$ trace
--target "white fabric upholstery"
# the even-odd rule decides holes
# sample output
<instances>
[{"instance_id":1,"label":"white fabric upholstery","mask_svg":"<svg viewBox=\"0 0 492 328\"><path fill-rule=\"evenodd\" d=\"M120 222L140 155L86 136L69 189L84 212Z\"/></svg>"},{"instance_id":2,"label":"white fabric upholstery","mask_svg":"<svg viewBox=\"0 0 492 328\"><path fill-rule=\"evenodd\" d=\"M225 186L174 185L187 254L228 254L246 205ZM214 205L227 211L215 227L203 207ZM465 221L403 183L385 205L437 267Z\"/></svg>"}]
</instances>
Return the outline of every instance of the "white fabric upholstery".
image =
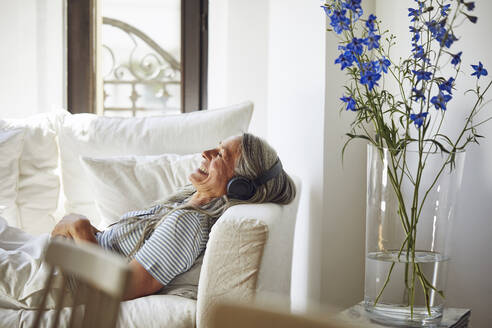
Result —
<instances>
[{"instance_id":1,"label":"white fabric upholstery","mask_svg":"<svg viewBox=\"0 0 492 328\"><path fill-rule=\"evenodd\" d=\"M153 295L146 297L124 302L121 305L120 314L118 320L117 327L122 328L138 328L142 327L151 328L195 328L195 323L196 301L194 300L172 295ZM3 328L26 328L31 327L34 322L36 310L20 310L0 308L0 326ZM55 310L49 310L44 312L42 317L41 326L46 327L50 327L54 320L55 314ZM61 322L59 327L67 327L70 314L70 308L63 308L60 316Z\"/></svg>"},{"instance_id":2,"label":"white fabric upholstery","mask_svg":"<svg viewBox=\"0 0 492 328\"><path fill-rule=\"evenodd\" d=\"M18 191L16 197L16 201L19 211L19 226L26 231L34 233L40 233L52 228L54 224L52 215L56 210L58 203L60 181L56 171L58 164L58 149L56 141L56 133L53 122L66 114L62 112L40 114L21 120L10 119L6 120L0 120L0 128L5 127L24 129L25 135L19 165Z\"/></svg>"},{"instance_id":3,"label":"white fabric upholstery","mask_svg":"<svg viewBox=\"0 0 492 328\"><path fill-rule=\"evenodd\" d=\"M107 117L100 117L90 114L82 114L66 116L61 123L58 129L63 186L66 198L65 209L68 212L82 213L88 216L97 226L101 222L94 203L93 193L89 183L81 173L83 169L79 160L80 156L97 157L136 155L156 155L165 153L188 154L200 152L207 148L214 147L222 140L232 135L238 135L247 131L253 108L252 102L237 105L222 109L204 111L164 117L123 118Z\"/></svg>"},{"instance_id":4,"label":"white fabric upholstery","mask_svg":"<svg viewBox=\"0 0 492 328\"><path fill-rule=\"evenodd\" d=\"M165 198L180 187L189 184L188 175L197 168L202 159L201 154L187 155L166 154L155 156L137 156L102 158L81 157L81 160L87 176L90 182L95 199L96 206L102 219L100 226L104 228L118 220L121 215L129 211L143 209L151 205L151 203Z\"/></svg>"},{"instance_id":5,"label":"white fabric upholstery","mask_svg":"<svg viewBox=\"0 0 492 328\"><path fill-rule=\"evenodd\" d=\"M16 202L19 173L19 160L21 155L22 147L24 140L24 129L8 129L0 126L0 213L7 219L9 224L13 226L20 226L20 221Z\"/></svg>"},{"instance_id":6,"label":"white fabric upholstery","mask_svg":"<svg viewBox=\"0 0 492 328\"><path fill-rule=\"evenodd\" d=\"M211 308L217 303L226 301L230 298L248 302L262 294L269 294L284 295L289 299L292 261L293 238L300 192L300 182L297 178L293 177L297 190L296 198L292 203L284 206L273 204L254 204L240 205L229 208L219 219L213 227L203 262L198 290L197 307L197 327L202 328L210 327Z\"/></svg>"},{"instance_id":7,"label":"white fabric upholstery","mask_svg":"<svg viewBox=\"0 0 492 328\"><path fill-rule=\"evenodd\" d=\"M123 302L120 310L120 314L117 327L141 327L158 328L162 327L171 328L195 328L195 323L196 301L194 300L172 295L153 295L129 301Z\"/></svg>"}]
</instances>

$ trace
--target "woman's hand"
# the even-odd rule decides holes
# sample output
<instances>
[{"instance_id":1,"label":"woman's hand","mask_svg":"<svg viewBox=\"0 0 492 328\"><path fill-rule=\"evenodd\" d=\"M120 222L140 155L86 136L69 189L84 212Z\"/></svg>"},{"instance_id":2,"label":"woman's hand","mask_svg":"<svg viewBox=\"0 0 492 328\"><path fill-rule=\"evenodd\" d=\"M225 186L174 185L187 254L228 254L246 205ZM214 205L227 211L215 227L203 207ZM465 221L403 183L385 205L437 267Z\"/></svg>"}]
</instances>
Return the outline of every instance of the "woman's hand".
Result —
<instances>
[{"instance_id":1,"label":"woman's hand","mask_svg":"<svg viewBox=\"0 0 492 328\"><path fill-rule=\"evenodd\" d=\"M97 244L95 233L99 231L91 225L89 220L85 216L77 214L71 214L64 216L62 220L57 223L53 230L51 234L52 237L59 236L70 238L76 241L81 240L91 242Z\"/></svg>"}]
</instances>

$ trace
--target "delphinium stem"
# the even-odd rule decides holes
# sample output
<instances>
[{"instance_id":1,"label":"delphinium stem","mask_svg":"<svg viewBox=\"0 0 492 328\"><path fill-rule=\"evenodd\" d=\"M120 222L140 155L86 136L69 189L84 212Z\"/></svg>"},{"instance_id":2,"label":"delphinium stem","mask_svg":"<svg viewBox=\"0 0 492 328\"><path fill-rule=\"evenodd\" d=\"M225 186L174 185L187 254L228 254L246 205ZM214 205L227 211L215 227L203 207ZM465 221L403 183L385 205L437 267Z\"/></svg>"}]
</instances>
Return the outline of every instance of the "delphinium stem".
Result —
<instances>
[{"instance_id":1,"label":"delphinium stem","mask_svg":"<svg viewBox=\"0 0 492 328\"><path fill-rule=\"evenodd\" d=\"M374 305L375 306L378 302L390 279L391 274L396 263L394 262L392 262L391 266L388 273L383 286L378 294L378 295L375 300Z\"/></svg>"}]
</instances>

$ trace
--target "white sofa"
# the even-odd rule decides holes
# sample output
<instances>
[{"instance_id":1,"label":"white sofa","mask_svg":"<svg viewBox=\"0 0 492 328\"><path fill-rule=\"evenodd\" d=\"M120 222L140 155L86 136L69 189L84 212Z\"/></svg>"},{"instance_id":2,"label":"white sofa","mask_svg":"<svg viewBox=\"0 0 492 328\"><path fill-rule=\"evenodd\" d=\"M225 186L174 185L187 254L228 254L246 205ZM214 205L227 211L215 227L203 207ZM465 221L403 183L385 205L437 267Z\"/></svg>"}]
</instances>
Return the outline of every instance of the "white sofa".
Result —
<instances>
[{"instance_id":1,"label":"white sofa","mask_svg":"<svg viewBox=\"0 0 492 328\"><path fill-rule=\"evenodd\" d=\"M98 117L90 114L71 115L65 112L39 115L22 121L0 119L0 205L9 224L35 234L48 233L65 212L85 213L100 229L108 224L108 213L118 213L111 210L111 198L105 199L104 188L95 188L92 178L80 158L123 158L125 165L139 165L140 157L151 156L151 161L165 153L192 154L216 146L219 141L231 135L237 135L247 130L252 113L252 103L245 103L222 109L165 117L123 119ZM298 195L294 202L285 206L270 204L235 206L226 211L213 227L201 267L198 287L197 300L171 295L153 295L123 303L118 324L122 327L207 327L211 308L217 302L232 299L249 301L260 295L272 293L289 295L293 236L298 203ZM0 326L28 326L33 318L33 310L0 309ZM101 174L109 182L108 173L101 173L101 166L92 166L93 174ZM132 166L132 179L138 179L141 170ZM158 188L148 193L163 193L162 189ZM115 177L112 181L118 187L117 183L122 177ZM51 313L47 312L45 319L49 323ZM113 198L128 196L112 193ZM183 184L178 178L173 185ZM299 189L299 181L293 177Z\"/></svg>"}]
</instances>

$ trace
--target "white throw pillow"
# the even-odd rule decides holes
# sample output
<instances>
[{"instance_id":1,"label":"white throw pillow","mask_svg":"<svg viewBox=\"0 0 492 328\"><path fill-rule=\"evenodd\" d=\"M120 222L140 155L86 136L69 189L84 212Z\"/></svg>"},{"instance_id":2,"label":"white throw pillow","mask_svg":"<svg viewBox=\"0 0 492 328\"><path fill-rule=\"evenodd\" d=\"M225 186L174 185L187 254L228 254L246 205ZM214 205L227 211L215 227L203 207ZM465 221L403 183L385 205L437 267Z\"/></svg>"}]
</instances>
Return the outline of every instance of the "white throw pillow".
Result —
<instances>
[{"instance_id":1,"label":"white throw pillow","mask_svg":"<svg viewBox=\"0 0 492 328\"><path fill-rule=\"evenodd\" d=\"M16 203L18 185L19 171L19 160L21 155L24 139L24 129L9 129L0 127L0 206L2 215L7 221L10 226L20 227L20 220L18 214L18 209Z\"/></svg>"},{"instance_id":2,"label":"white throw pillow","mask_svg":"<svg viewBox=\"0 0 492 328\"><path fill-rule=\"evenodd\" d=\"M222 109L201 111L171 116L128 118L102 117L90 114L78 114L66 116L61 123L58 128L63 187L66 199L65 206L65 211L83 214L91 218L93 224L99 225L100 221L94 202L93 190L85 177L79 158L83 156L94 157L100 157L134 155L156 155L165 153L184 154L196 153L215 146L222 140L233 135L238 135L248 130L253 108L253 103L248 102Z\"/></svg>"},{"instance_id":3,"label":"white throw pillow","mask_svg":"<svg viewBox=\"0 0 492 328\"><path fill-rule=\"evenodd\" d=\"M10 119L0 120L0 128L22 128L25 132L24 142L20 159L18 189L16 201L19 209L20 227L24 230L31 233L41 233L50 231L54 224L53 214L57 208L60 189L60 180L56 172L58 165L58 151L54 121L67 114L65 111L38 114L24 119Z\"/></svg>"},{"instance_id":4,"label":"white throw pillow","mask_svg":"<svg viewBox=\"0 0 492 328\"><path fill-rule=\"evenodd\" d=\"M104 158L81 157L81 161L91 186L91 191L95 199L96 206L102 220L98 227L104 228L119 220L120 216L129 211L144 209L153 205L153 202L167 198L180 187L189 184L188 175L199 166L202 159L201 154L187 155L166 154L158 156L135 156Z\"/></svg>"},{"instance_id":5,"label":"white throw pillow","mask_svg":"<svg viewBox=\"0 0 492 328\"><path fill-rule=\"evenodd\" d=\"M81 157L81 161L94 192L96 206L102 218L100 228L104 229L110 224L117 222L120 216L128 211L147 208L154 201L166 198L180 187L189 184L188 176L199 166L202 160L201 154L186 155L165 154L156 156L135 156L104 158ZM203 256L202 254L190 269L177 277L160 292L164 294L180 294L196 299L196 288L191 287L198 285Z\"/></svg>"}]
</instances>

